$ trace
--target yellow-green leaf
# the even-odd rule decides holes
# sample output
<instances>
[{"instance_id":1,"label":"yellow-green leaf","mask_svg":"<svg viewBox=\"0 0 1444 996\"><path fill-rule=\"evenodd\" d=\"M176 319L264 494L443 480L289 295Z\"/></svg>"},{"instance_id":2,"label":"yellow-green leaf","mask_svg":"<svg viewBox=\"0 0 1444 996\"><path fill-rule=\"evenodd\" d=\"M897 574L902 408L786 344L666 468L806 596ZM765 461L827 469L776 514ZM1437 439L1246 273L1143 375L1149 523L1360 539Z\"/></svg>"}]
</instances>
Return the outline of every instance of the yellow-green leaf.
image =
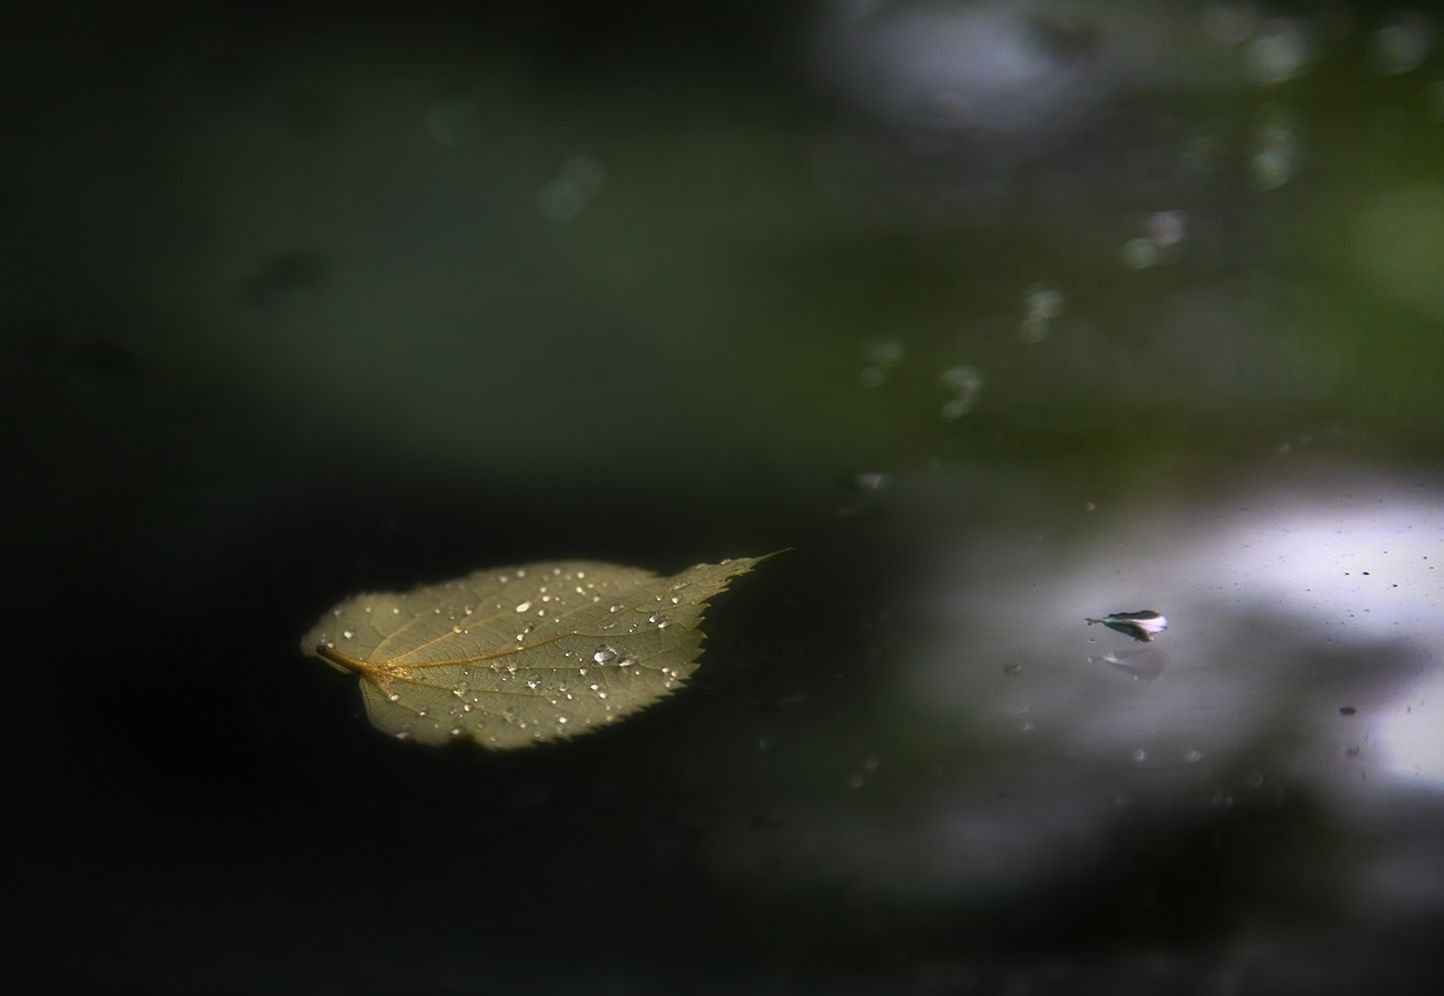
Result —
<instances>
[{"instance_id":1,"label":"yellow-green leaf","mask_svg":"<svg viewBox=\"0 0 1444 996\"><path fill-rule=\"evenodd\" d=\"M546 562L487 570L404 593L363 594L343 602L325 616L302 640L303 653L320 655L338 669L358 675L368 714L375 727L398 737L436 746L468 737L492 749L506 749L585 733L642 709L678 688L694 671L704 635L697 628L709 598L764 558L742 558L715 565L700 564L666 579L642 569L589 561Z\"/></svg>"}]
</instances>

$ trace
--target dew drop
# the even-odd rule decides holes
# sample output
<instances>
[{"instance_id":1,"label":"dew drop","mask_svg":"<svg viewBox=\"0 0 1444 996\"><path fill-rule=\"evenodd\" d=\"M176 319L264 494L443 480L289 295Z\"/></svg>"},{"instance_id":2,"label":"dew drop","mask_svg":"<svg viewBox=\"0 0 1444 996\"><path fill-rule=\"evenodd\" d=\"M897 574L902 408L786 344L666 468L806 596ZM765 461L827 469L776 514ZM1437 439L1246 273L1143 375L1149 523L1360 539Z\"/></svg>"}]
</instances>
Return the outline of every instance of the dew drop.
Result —
<instances>
[{"instance_id":1,"label":"dew drop","mask_svg":"<svg viewBox=\"0 0 1444 996\"><path fill-rule=\"evenodd\" d=\"M424 717L428 714L426 709L418 710L417 715L420 717Z\"/></svg>"},{"instance_id":2,"label":"dew drop","mask_svg":"<svg viewBox=\"0 0 1444 996\"><path fill-rule=\"evenodd\" d=\"M407 740L411 738L411 732L408 730L403 730L396 733L396 738L400 740Z\"/></svg>"},{"instance_id":3,"label":"dew drop","mask_svg":"<svg viewBox=\"0 0 1444 996\"><path fill-rule=\"evenodd\" d=\"M604 645L593 654L593 660L599 664L604 664L614 660L617 656L616 651L612 648Z\"/></svg>"},{"instance_id":4,"label":"dew drop","mask_svg":"<svg viewBox=\"0 0 1444 996\"><path fill-rule=\"evenodd\" d=\"M640 662L637 658L629 656L625 656L618 661L618 665L622 667L632 666Z\"/></svg>"},{"instance_id":5,"label":"dew drop","mask_svg":"<svg viewBox=\"0 0 1444 996\"><path fill-rule=\"evenodd\" d=\"M611 613L616 613L621 611L626 608L625 604L620 603L610 606L609 611Z\"/></svg>"},{"instance_id":6,"label":"dew drop","mask_svg":"<svg viewBox=\"0 0 1444 996\"><path fill-rule=\"evenodd\" d=\"M468 712L472 711L472 704L463 704L463 711Z\"/></svg>"},{"instance_id":7,"label":"dew drop","mask_svg":"<svg viewBox=\"0 0 1444 996\"><path fill-rule=\"evenodd\" d=\"M399 614L400 610L399 607L393 607L393 614L395 615Z\"/></svg>"},{"instance_id":8,"label":"dew drop","mask_svg":"<svg viewBox=\"0 0 1444 996\"><path fill-rule=\"evenodd\" d=\"M465 615L469 615L473 614L473 608L468 606L464 609Z\"/></svg>"},{"instance_id":9,"label":"dew drop","mask_svg":"<svg viewBox=\"0 0 1444 996\"><path fill-rule=\"evenodd\" d=\"M516 572L516 577L521 578L526 577L526 573L527 573L525 569L518 569Z\"/></svg>"},{"instance_id":10,"label":"dew drop","mask_svg":"<svg viewBox=\"0 0 1444 996\"><path fill-rule=\"evenodd\" d=\"M529 611L532 605L531 601L524 601L516 606L515 612L522 613Z\"/></svg>"},{"instance_id":11,"label":"dew drop","mask_svg":"<svg viewBox=\"0 0 1444 996\"><path fill-rule=\"evenodd\" d=\"M1003 667L1003 674L1010 676L1016 676L1021 674L1023 670L1023 665L1015 664Z\"/></svg>"},{"instance_id":12,"label":"dew drop","mask_svg":"<svg viewBox=\"0 0 1444 996\"><path fill-rule=\"evenodd\" d=\"M682 599L679 594L673 594L670 599L671 603L675 605L680 603Z\"/></svg>"},{"instance_id":13,"label":"dew drop","mask_svg":"<svg viewBox=\"0 0 1444 996\"><path fill-rule=\"evenodd\" d=\"M586 575L584 571L579 570L576 574L577 579L584 579Z\"/></svg>"},{"instance_id":14,"label":"dew drop","mask_svg":"<svg viewBox=\"0 0 1444 996\"><path fill-rule=\"evenodd\" d=\"M339 608L333 610L333 616L338 617L342 614L342 610Z\"/></svg>"},{"instance_id":15,"label":"dew drop","mask_svg":"<svg viewBox=\"0 0 1444 996\"><path fill-rule=\"evenodd\" d=\"M462 626L459 624L455 624L453 627L453 633L462 633Z\"/></svg>"},{"instance_id":16,"label":"dew drop","mask_svg":"<svg viewBox=\"0 0 1444 996\"><path fill-rule=\"evenodd\" d=\"M534 690L541 685L540 679L534 677L527 679L526 684L528 688Z\"/></svg>"},{"instance_id":17,"label":"dew drop","mask_svg":"<svg viewBox=\"0 0 1444 996\"><path fill-rule=\"evenodd\" d=\"M390 701L394 702L399 700L399 694L395 693L388 693L387 697Z\"/></svg>"},{"instance_id":18,"label":"dew drop","mask_svg":"<svg viewBox=\"0 0 1444 996\"><path fill-rule=\"evenodd\" d=\"M452 728L449 733L453 736L460 735L462 731L460 728Z\"/></svg>"},{"instance_id":19,"label":"dew drop","mask_svg":"<svg viewBox=\"0 0 1444 996\"><path fill-rule=\"evenodd\" d=\"M546 609L538 609L536 614L540 617L544 617L546 614Z\"/></svg>"},{"instance_id":20,"label":"dew drop","mask_svg":"<svg viewBox=\"0 0 1444 996\"><path fill-rule=\"evenodd\" d=\"M605 699L608 697L608 693L600 689L597 694L599 699Z\"/></svg>"},{"instance_id":21,"label":"dew drop","mask_svg":"<svg viewBox=\"0 0 1444 996\"><path fill-rule=\"evenodd\" d=\"M666 629L672 624L672 620L668 616L664 616L657 622L658 629Z\"/></svg>"}]
</instances>

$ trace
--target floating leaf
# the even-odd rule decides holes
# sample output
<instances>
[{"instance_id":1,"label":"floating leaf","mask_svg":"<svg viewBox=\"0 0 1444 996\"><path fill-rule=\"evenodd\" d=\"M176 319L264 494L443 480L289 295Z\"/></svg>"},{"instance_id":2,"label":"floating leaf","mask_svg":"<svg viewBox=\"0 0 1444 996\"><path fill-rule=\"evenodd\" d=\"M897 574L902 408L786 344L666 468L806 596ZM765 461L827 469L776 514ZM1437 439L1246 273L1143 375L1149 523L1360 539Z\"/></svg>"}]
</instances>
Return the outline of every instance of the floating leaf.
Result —
<instances>
[{"instance_id":1,"label":"floating leaf","mask_svg":"<svg viewBox=\"0 0 1444 996\"><path fill-rule=\"evenodd\" d=\"M469 737L492 749L507 749L584 733L647 707L683 683L694 671L704 635L697 628L709 598L764 558L742 558L715 565L697 565L667 579L638 568L588 561L549 562L481 571L463 578L402 593L366 594L347 600L328 613L302 640L303 653L320 655L338 669L358 675L369 717L375 726L400 738L435 745Z\"/></svg>"}]
</instances>

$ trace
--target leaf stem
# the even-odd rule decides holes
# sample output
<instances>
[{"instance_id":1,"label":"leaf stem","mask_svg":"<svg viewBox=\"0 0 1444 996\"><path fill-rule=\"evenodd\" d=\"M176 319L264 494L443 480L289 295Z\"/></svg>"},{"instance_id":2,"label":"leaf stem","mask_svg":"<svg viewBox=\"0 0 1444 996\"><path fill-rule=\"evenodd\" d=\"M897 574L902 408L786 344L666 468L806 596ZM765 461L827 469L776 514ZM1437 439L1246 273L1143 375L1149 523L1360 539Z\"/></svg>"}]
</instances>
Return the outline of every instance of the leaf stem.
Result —
<instances>
[{"instance_id":1,"label":"leaf stem","mask_svg":"<svg viewBox=\"0 0 1444 996\"><path fill-rule=\"evenodd\" d=\"M333 663L359 675L364 675L372 669L365 663L345 655L324 644L318 644L315 649L316 654Z\"/></svg>"}]
</instances>

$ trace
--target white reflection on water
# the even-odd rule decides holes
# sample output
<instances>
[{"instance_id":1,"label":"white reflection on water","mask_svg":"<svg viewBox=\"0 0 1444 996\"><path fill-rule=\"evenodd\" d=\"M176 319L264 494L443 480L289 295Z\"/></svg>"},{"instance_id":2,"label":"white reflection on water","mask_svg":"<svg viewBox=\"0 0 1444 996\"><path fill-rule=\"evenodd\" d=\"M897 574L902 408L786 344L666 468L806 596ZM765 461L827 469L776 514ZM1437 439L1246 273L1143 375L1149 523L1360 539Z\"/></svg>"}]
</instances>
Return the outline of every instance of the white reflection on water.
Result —
<instances>
[{"instance_id":1,"label":"white reflection on water","mask_svg":"<svg viewBox=\"0 0 1444 996\"><path fill-rule=\"evenodd\" d=\"M1444 691L1444 619L1438 566L1444 563L1444 504L1438 486L1316 470L1308 487L1293 477L1198 504L1171 501L1081 512L1070 541L1022 528L1007 536L994 519L957 515L957 496L920 481L906 515L937 557L902 599L916 610L906 625L919 642L893 641L895 738L914 756L937 759L910 773L901 761L842 802L803 792L778 814L792 835L784 848L789 874L844 879L866 889L916 899L986 895L1082 873L1110 852L1110 834L1124 812L1139 805L1182 826L1221 817L1237 804L1277 805L1301 789L1326 802L1343 833L1377 833L1385 857L1404 847L1434 848L1439 838L1422 817L1444 805L1444 730L1433 717ZM717 852L728 873L776 875L779 845L729 839ZM1165 612L1170 626L1145 645L1083 620L1113 611ZM1327 874L1355 878L1381 906L1393 908L1392 865L1370 858ZM1444 904L1444 891L1412 892L1410 902ZM1018 510L1029 502L1005 486L995 497ZM973 492L992 487L979 478L960 485Z\"/></svg>"},{"instance_id":2,"label":"white reflection on water","mask_svg":"<svg viewBox=\"0 0 1444 996\"><path fill-rule=\"evenodd\" d=\"M1157 64L1170 27L1168 12L1133 4L1086 6L1001 1L953 4L900 0L854 16L850 6L818 28L818 72L861 108L878 119L905 130L996 138L1027 133L1045 145L1070 130L1128 74Z\"/></svg>"},{"instance_id":3,"label":"white reflection on water","mask_svg":"<svg viewBox=\"0 0 1444 996\"><path fill-rule=\"evenodd\" d=\"M1020 695L1026 695L1040 734L1069 756L1109 762L1142 745L1154 756L1182 756L1192 749L1227 758L1244 744L1267 740L1292 742L1288 773L1309 777L1346 807L1369 778L1444 785L1444 735L1427 705L1431 688L1444 695L1444 617L1438 566L1444 563L1444 505L1431 491L1403 482L1378 482L1328 494L1295 490L1249 495L1215 507L1115 516L1091 539L1056 546L1028 541L960 541L933 607L944 633L911 669L911 688L929 707L955 709L1006 737L1005 715ZM1130 641L1083 624L1083 618L1119 607L1150 608L1167 613L1172 625L1156 642L1169 656L1166 667L1135 675L1117 665ZM996 680L998 662L1027 664L1023 688Z\"/></svg>"}]
</instances>

